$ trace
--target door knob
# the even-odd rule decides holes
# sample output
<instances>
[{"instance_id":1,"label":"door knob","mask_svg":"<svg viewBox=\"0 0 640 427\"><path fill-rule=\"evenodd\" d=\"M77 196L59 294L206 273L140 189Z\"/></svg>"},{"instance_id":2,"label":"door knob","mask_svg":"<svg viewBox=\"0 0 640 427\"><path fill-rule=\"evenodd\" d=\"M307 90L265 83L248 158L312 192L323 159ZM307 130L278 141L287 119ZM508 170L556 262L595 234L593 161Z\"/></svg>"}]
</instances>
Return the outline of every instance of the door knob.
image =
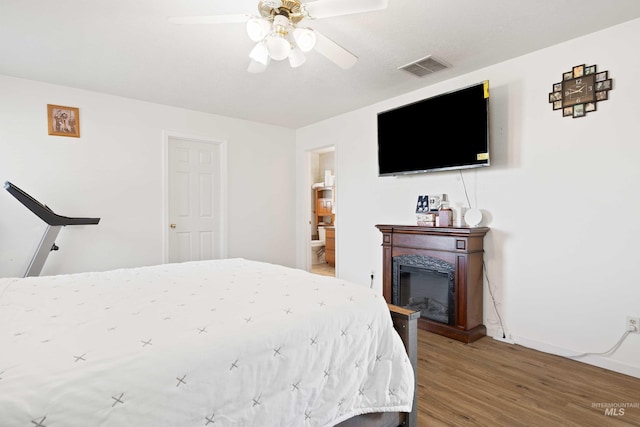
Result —
<instances>
[{"instance_id":1,"label":"door knob","mask_svg":"<svg viewBox=\"0 0 640 427\"><path fill-rule=\"evenodd\" d=\"M170 224L170 228L175 229L176 228L176 224Z\"/></svg>"}]
</instances>

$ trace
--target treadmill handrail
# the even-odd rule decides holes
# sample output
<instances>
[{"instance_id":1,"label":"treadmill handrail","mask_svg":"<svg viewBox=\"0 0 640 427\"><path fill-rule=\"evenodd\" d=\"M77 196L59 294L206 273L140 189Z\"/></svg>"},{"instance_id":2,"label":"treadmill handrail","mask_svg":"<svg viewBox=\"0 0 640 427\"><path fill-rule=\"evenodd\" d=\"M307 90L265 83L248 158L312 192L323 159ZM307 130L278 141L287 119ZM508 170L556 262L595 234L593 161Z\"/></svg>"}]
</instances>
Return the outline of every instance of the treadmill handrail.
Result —
<instances>
[{"instance_id":1,"label":"treadmill handrail","mask_svg":"<svg viewBox=\"0 0 640 427\"><path fill-rule=\"evenodd\" d=\"M99 223L100 218L72 218L59 215L55 213L48 207L39 202L28 194L7 180L4 185L4 188L26 207L46 223L51 226L84 225L94 225Z\"/></svg>"}]
</instances>

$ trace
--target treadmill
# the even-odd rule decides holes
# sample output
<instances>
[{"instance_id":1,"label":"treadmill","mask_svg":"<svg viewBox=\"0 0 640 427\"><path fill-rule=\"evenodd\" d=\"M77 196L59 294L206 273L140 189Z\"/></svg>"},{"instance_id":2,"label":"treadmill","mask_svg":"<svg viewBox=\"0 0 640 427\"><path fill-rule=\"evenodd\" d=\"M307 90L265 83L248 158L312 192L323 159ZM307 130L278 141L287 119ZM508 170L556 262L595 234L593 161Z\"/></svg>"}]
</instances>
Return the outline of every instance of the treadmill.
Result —
<instances>
[{"instance_id":1,"label":"treadmill","mask_svg":"<svg viewBox=\"0 0 640 427\"><path fill-rule=\"evenodd\" d=\"M26 207L46 223L47 227L44 234L24 276L24 277L35 276L39 275L45 263L48 256L51 251L56 251L60 248L55 244L55 240L62 227L72 225L95 225L99 223L100 218L74 218L62 216L55 213L47 206L39 202L28 194L7 180L4 185L5 189Z\"/></svg>"}]
</instances>

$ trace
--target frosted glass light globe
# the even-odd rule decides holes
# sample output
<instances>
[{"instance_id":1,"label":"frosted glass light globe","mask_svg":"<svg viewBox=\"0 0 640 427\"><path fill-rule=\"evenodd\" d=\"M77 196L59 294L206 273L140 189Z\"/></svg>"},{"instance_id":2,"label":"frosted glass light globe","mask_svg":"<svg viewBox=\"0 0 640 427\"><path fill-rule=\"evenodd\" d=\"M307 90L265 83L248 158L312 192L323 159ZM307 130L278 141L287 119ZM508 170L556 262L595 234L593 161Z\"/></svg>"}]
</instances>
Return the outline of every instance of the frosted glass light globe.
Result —
<instances>
[{"instance_id":1,"label":"frosted glass light globe","mask_svg":"<svg viewBox=\"0 0 640 427\"><path fill-rule=\"evenodd\" d=\"M303 52L308 52L314 48L316 41L316 34L311 29L305 28L296 28L293 33L294 38L297 45Z\"/></svg>"},{"instance_id":2,"label":"frosted glass light globe","mask_svg":"<svg viewBox=\"0 0 640 427\"><path fill-rule=\"evenodd\" d=\"M266 40L266 47L268 51L271 58L275 60L282 60L286 59L289 55L291 51L291 43L282 36L278 34L270 34Z\"/></svg>"},{"instance_id":3,"label":"frosted glass light globe","mask_svg":"<svg viewBox=\"0 0 640 427\"><path fill-rule=\"evenodd\" d=\"M291 68L295 68L299 67L305 63L306 59L306 57L302 51L299 47L295 47L291 52L289 56L289 61Z\"/></svg>"},{"instance_id":4,"label":"frosted glass light globe","mask_svg":"<svg viewBox=\"0 0 640 427\"><path fill-rule=\"evenodd\" d=\"M262 40L266 36L270 29L270 23L262 19L256 18L252 18L247 21L247 32L251 40L256 42Z\"/></svg>"},{"instance_id":5,"label":"frosted glass light globe","mask_svg":"<svg viewBox=\"0 0 640 427\"><path fill-rule=\"evenodd\" d=\"M266 47L263 43L258 43L251 51L249 56L251 59L264 65L267 65L269 60L269 54Z\"/></svg>"}]
</instances>

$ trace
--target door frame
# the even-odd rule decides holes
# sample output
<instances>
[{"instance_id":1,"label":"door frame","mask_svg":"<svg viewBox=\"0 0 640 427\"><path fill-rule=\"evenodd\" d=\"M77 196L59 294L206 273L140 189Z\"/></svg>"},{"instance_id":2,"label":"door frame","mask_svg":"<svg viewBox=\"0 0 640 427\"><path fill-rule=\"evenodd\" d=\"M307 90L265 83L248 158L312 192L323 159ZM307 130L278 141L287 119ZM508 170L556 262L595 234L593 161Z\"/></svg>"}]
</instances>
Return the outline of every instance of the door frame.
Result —
<instances>
[{"instance_id":1,"label":"door frame","mask_svg":"<svg viewBox=\"0 0 640 427\"><path fill-rule=\"evenodd\" d=\"M218 204L219 208L217 213L220 217L218 235L221 237L217 247L221 258L228 258L228 218L227 220L228 210L227 206L228 200L228 182L227 177L228 173L227 162L227 140L197 135L188 134L176 131L164 130L162 134L162 202L163 206L162 223L162 255L163 263L169 263L169 149L170 139L178 139L200 143L215 145L219 147L220 185L220 199Z\"/></svg>"}]
</instances>

